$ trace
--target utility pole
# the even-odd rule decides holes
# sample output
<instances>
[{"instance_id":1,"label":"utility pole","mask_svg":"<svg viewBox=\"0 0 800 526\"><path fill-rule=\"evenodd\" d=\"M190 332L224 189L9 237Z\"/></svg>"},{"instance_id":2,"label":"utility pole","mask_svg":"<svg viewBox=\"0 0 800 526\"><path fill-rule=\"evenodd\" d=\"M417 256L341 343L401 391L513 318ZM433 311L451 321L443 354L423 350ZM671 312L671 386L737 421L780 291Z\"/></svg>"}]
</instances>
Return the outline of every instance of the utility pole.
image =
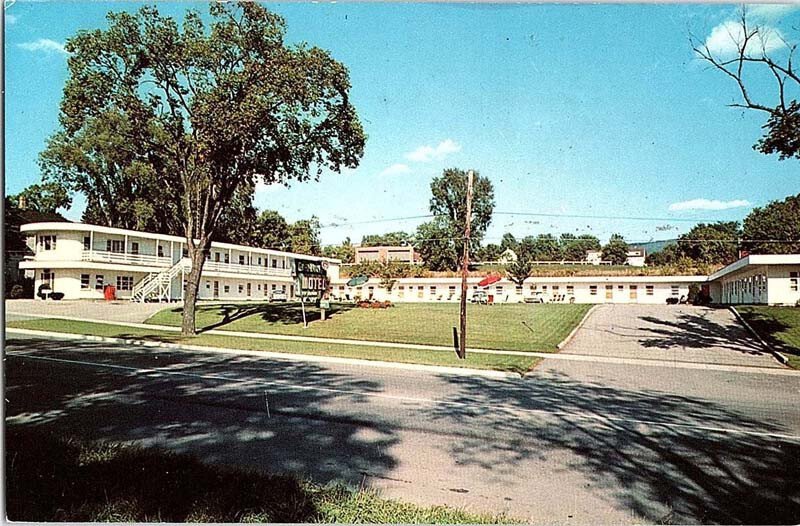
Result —
<instances>
[{"instance_id":1,"label":"utility pole","mask_svg":"<svg viewBox=\"0 0 800 526\"><path fill-rule=\"evenodd\" d=\"M462 269L461 297L460 308L460 323L459 356L460 359L465 359L466 355L466 318L467 296L467 281L469 257L471 226L471 211L473 187L473 170L468 170L467 177L466 212L463 250Z\"/></svg>"}]
</instances>

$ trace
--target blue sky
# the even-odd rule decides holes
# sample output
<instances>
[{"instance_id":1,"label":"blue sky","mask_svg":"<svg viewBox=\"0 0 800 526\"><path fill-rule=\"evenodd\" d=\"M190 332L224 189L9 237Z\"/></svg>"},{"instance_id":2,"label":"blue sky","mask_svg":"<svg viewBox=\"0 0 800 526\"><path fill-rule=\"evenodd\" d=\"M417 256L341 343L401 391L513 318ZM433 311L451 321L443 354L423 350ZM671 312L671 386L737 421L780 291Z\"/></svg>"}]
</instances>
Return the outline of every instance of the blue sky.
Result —
<instances>
[{"instance_id":1,"label":"blue sky","mask_svg":"<svg viewBox=\"0 0 800 526\"><path fill-rule=\"evenodd\" d=\"M305 41L327 49L350 69L353 99L369 137L360 167L345 174L325 174L319 183L294 184L291 188L259 188L255 201L258 207L277 209L291 221L316 214L323 224L360 223L322 229L323 243L337 243L347 235L357 242L362 235L400 229L413 230L421 220L361 224L376 219L428 214L429 181L447 167L474 168L494 181L497 211L577 215L655 217L649 221L496 215L486 239L496 242L506 230L518 236L543 232L589 232L604 239L618 231L631 240L672 238L693 225L684 219L725 220L742 219L751 208L798 192L797 163L766 156L751 149L761 133L762 115L729 108L737 95L733 83L694 58L689 43L689 31L715 45L737 9L732 5L526 5L317 3L313 4L266 4L287 19L289 42ZM5 12L6 123L6 192L15 193L40 179L36 157L57 127L58 106L67 72L62 43L80 29L103 27L108 10L137 10L141 3L17 2ZM800 18L800 10L760 6L753 15L791 40ZM190 6L206 12L206 4L160 3L161 12L179 17ZM67 216L80 218L80 199ZM767 83L756 86L765 96L771 92Z\"/></svg>"}]
</instances>

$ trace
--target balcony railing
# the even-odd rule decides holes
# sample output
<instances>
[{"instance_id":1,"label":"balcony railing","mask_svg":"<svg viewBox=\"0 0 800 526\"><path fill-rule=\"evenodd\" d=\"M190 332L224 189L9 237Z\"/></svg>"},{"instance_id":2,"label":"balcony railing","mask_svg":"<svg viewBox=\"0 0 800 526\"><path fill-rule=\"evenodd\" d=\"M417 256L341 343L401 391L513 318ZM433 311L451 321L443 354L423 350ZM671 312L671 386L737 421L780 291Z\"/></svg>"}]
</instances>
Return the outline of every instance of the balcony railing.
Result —
<instances>
[{"instance_id":1,"label":"balcony railing","mask_svg":"<svg viewBox=\"0 0 800 526\"><path fill-rule=\"evenodd\" d=\"M203 267L203 271L244 274L267 275L271 276L290 277L292 272L290 268L277 268L253 265L228 263L211 261L206 261Z\"/></svg>"},{"instance_id":2,"label":"balcony railing","mask_svg":"<svg viewBox=\"0 0 800 526\"><path fill-rule=\"evenodd\" d=\"M105 251L91 250L83 250L81 257L82 261L87 261L126 264L147 266L170 267L172 264L171 258L158 256L141 254L121 253Z\"/></svg>"}]
</instances>

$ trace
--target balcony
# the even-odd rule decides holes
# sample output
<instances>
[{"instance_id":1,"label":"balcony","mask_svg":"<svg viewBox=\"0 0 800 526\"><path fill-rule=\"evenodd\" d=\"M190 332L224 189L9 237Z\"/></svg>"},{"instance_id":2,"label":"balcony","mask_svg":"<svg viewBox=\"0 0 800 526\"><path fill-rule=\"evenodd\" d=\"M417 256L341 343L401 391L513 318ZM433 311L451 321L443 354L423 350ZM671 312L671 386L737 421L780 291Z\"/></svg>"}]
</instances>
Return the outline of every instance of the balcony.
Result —
<instances>
[{"instance_id":1,"label":"balcony","mask_svg":"<svg viewBox=\"0 0 800 526\"><path fill-rule=\"evenodd\" d=\"M241 274L260 275L282 277L289 277L293 274L291 268L277 268L253 265L247 265L210 261L207 260L203 267L203 272L220 272Z\"/></svg>"},{"instance_id":2,"label":"balcony","mask_svg":"<svg viewBox=\"0 0 800 526\"><path fill-rule=\"evenodd\" d=\"M163 267L170 267L172 264L171 258L151 255L113 252L94 250L82 250L81 261L87 261L108 263Z\"/></svg>"}]
</instances>

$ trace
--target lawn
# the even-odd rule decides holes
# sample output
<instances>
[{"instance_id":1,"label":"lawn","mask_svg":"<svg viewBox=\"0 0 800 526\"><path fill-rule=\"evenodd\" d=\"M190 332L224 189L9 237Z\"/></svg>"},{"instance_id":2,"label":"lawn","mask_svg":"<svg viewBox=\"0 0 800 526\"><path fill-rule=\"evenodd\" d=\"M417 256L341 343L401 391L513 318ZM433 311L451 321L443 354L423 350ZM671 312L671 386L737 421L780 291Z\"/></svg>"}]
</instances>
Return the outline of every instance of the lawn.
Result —
<instances>
[{"instance_id":1,"label":"lawn","mask_svg":"<svg viewBox=\"0 0 800 526\"><path fill-rule=\"evenodd\" d=\"M321 321L318 309L307 306L309 328L303 328L300 304L251 303L198 304L196 317L198 330L212 329L293 335L449 346L453 344L452 328L459 323L459 304L410 303L398 304L388 309L367 309L335 303L326 321ZM468 305L468 336L467 343L468 347L521 351L554 352L557 346L579 322L592 305L583 304L498 304L493 306ZM180 326L182 308L167 308L152 316L146 323L174 326Z\"/></svg>"},{"instance_id":2,"label":"lawn","mask_svg":"<svg viewBox=\"0 0 800 526\"><path fill-rule=\"evenodd\" d=\"M248 350L318 355L371 360L496 370L525 374L542 359L534 357L488 354L468 353L466 360L459 360L453 351L438 351L405 349L401 345L396 348L370 347L331 343L315 343L236 337L212 334L203 334L193 337L182 337L180 333L88 322L53 319L37 319L12 321L7 322L7 327L98 336L155 341L170 343Z\"/></svg>"},{"instance_id":3,"label":"lawn","mask_svg":"<svg viewBox=\"0 0 800 526\"><path fill-rule=\"evenodd\" d=\"M270 474L203 463L191 456L109 442L92 442L73 437L68 438L13 428L6 429L7 505L6 512L9 520L39 522L247 522L288 523L310 522L341 523L510 523L509 517L480 515L445 506L423 507L384 498L369 490L359 491L341 486L323 486L290 476Z\"/></svg>"},{"instance_id":4,"label":"lawn","mask_svg":"<svg viewBox=\"0 0 800 526\"><path fill-rule=\"evenodd\" d=\"M736 308L750 326L768 343L787 356L792 367L800 369L800 308L792 307L747 306Z\"/></svg>"}]
</instances>

